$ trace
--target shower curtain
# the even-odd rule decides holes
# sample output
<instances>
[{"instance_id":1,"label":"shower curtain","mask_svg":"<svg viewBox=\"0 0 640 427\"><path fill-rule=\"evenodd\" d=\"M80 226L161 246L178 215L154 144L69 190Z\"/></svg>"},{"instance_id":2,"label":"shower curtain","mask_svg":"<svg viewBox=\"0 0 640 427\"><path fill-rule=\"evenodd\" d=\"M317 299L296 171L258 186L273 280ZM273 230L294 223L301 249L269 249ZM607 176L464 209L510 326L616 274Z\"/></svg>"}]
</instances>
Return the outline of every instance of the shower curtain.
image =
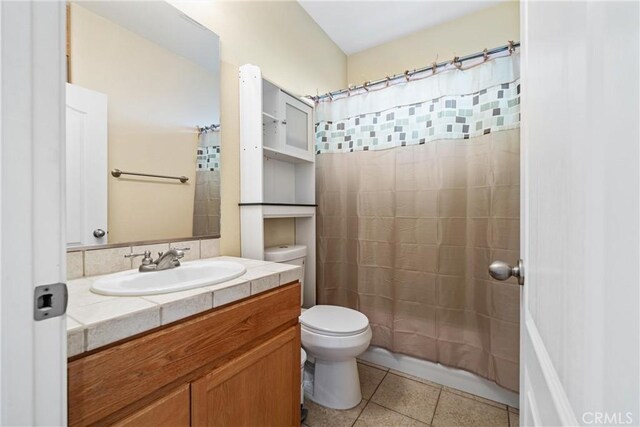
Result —
<instances>
[{"instance_id":1,"label":"shower curtain","mask_svg":"<svg viewBox=\"0 0 640 427\"><path fill-rule=\"evenodd\" d=\"M513 278L506 282L493 281L486 270L493 259L515 263L519 255L519 55L515 53L460 69L453 68L387 88L318 103L316 112L318 267L318 302L355 308L368 316L373 332L372 344L397 352L473 372L511 390L518 391L519 329L519 287Z\"/></svg>"}]
</instances>

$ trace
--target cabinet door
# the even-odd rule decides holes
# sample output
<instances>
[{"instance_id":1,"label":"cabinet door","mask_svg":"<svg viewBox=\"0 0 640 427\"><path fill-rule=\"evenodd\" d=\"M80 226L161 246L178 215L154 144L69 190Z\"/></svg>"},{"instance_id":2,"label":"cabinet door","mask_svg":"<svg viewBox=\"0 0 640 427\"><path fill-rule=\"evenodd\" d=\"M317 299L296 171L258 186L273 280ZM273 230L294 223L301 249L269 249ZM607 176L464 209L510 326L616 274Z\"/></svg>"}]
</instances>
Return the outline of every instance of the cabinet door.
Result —
<instances>
[{"instance_id":1,"label":"cabinet door","mask_svg":"<svg viewBox=\"0 0 640 427\"><path fill-rule=\"evenodd\" d=\"M300 426L300 337L299 326L294 326L210 373L191 384L191 403L192 425L197 426Z\"/></svg>"},{"instance_id":2,"label":"cabinet door","mask_svg":"<svg viewBox=\"0 0 640 427\"><path fill-rule=\"evenodd\" d=\"M309 105L283 92L281 94L281 110L284 114L284 143L283 152L299 158L311 161L313 157L313 110Z\"/></svg>"},{"instance_id":3,"label":"cabinet door","mask_svg":"<svg viewBox=\"0 0 640 427\"><path fill-rule=\"evenodd\" d=\"M155 401L151 404L145 407L116 423L115 426L122 427L147 426L186 427L190 425L190 401L189 384L185 385L170 393L166 396Z\"/></svg>"}]
</instances>

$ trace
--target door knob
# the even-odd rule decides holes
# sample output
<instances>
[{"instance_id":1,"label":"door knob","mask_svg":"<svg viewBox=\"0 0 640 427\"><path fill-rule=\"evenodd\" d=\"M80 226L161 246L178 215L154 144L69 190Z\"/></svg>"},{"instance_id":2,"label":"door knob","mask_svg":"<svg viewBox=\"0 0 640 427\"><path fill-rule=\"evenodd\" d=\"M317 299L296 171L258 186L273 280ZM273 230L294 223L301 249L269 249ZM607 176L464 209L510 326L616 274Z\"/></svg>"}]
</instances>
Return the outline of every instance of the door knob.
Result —
<instances>
[{"instance_id":1,"label":"door knob","mask_svg":"<svg viewBox=\"0 0 640 427\"><path fill-rule=\"evenodd\" d=\"M504 281L512 277L517 277L519 286L524 284L524 271L523 264L520 258L516 266L511 266L503 261L494 261L489 267L489 273L493 278L497 280Z\"/></svg>"},{"instance_id":2,"label":"door knob","mask_svg":"<svg viewBox=\"0 0 640 427\"><path fill-rule=\"evenodd\" d=\"M100 238L104 237L106 233L105 232L103 229L95 229L93 232L93 236L97 238Z\"/></svg>"}]
</instances>

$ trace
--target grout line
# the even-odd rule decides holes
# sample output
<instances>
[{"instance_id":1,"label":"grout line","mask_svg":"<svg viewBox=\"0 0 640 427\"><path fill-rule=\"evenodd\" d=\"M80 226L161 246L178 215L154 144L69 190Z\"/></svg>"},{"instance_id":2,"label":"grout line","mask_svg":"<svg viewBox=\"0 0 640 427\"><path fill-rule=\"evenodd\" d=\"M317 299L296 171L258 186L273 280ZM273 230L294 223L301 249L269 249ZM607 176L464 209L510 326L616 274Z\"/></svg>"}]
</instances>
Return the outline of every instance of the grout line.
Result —
<instances>
[{"instance_id":1,"label":"grout line","mask_svg":"<svg viewBox=\"0 0 640 427\"><path fill-rule=\"evenodd\" d=\"M502 410L508 410L508 405L500 402L494 401L490 399L484 398L480 396L447 386L447 390L446 391L452 394L489 406ZM488 403L487 401L492 402L494 403ZM444 390L444 385L442 389Z\"/></svg>"},{"instance_id":2,"label":"grout line","mask_svg":"<svg viewBox=\"0 0 640 427\"><path fill-rule=\"evenodd\" d=\"M355 424L359 419L362 414L370 402L370 400L362 399L366 402L364 406L360 412L358 414L355 420L351 423L351 427L353 427Z\"/></svg>"},{"instance_id":3,"label":"grout line","mask_svg":"<svg viewBox=\"0 0 640 427\"><path fill-rule=\"evenodd\" d=\"M409 378L401 377L390 372L390 370L385 373L385 375L380 382L372 394L370 399L368 400L367 404L356 420L357 421L364 410L368 404L370 402L383 408L396 413L402 416L406 417L424 424L428 424L425 422L417 419L409 415L400 412L391 408L389 408L380 403L372 402L372 399L383 382L389 374L397 376L401 378L417 382L420 384L427 385L411 379ZM439 398L442 388L439 389L438 402ZM435 414L435 406L434 409L434 415L432 415L431 423ZM437 401L436 406L437 408Z\"/></svg>"},{"instance_id":4,"label":"grout line","mask_svg":"<svg viewBox=\"0 0 640 427\"><path fill-rule=\"evenodd\" d=\"M436 412L438 407L441 394L442 394L443 389L441 386L436 403L434 407L434 409L431 420L430 419L429 425L433 425L433 420L434 422Z\"/></svg>"},{"instance_id":5,"label":"grout line","mask_svg":"<svg viewBox=\"0 0 640 427\"><path fill-rule=\"evenodd\" d=\"M431 416L431 422L427 423L411 416L395 410L391 408L387 407L380 403L372 402L372 403L388 410L395 413L419 422L425 424L431 425L436 415L436 410L440 401L440 394L442 394L443 387L441 386L438 390L438 398L435 405L433 409L433 413ZM431 385L420 382L409 378L394 374L389 370L382 379L371 396L370 402L380 387L387 376L388 375L394 375L405 380L411 381L434 388L436 388ZM360 416L357 417L360 418Z\"/></svg>"},{"instance_id":6,"label":"grout line","mask_svg":"<svg viewBox=\"0 0 640 427\"><path fill-rule=\"evenodd\" d=\"M360 417L370 402L386 377L388 375L389 371L387 370L377 386L376 387L369 398L365 401L367 402L352 424L350 425L353 427Z\"/></svg>"},{"instance_id":7,"label":"grout line","mask_svg":"<svg viewBox=\"0 0 640 427\"><path fill-rule=\"evenodd\" d=\"M374 396L386 378L389 373L389 371L387 371L379 383L374 390L369 399L369 401L372 400Z\"/></svg>"},{"instance_id":8,"label":"grout line","mask_svg":"<svg viewBox=\"0 0 640 427\"><path fill-rule=\"evenodd\" d=\"M441 390L443 390L445 386L441 384L433 382L434 381L424 380L429 382L430 383L426 383L419 380L395 373L389 371L390 374L399 377L403 379L409 380L417 383ZM405 373L407 375L411 375L406 373ZM398 371L396 372L400 372L402 371Z\"/></svg>"},{"instance_id":9,"label":"grout line","mask_svg":"<svg viewBox=\"0 0 640 427\"><path fill-rule=\"evenodd\" d=\"M370 402L378 406L382 407L382 408L400 415L423 424L426 424L430 426L432 424L427 424L427 423L411 416L398 411L387 407L381 404L374 402Z\"/></svg>"},{"instance_id":10,"label":"grout line","mask_svg":"<svg viewBox=\"0 0 640 427\"><path fill-rule=\"evenodd\" d=\"M372 368L380 370L385 372L389 372L391 369L387 367L377 364L372 363L362 359L356 359L357 363L359 363Z\"/></svg>"}]
</instances>

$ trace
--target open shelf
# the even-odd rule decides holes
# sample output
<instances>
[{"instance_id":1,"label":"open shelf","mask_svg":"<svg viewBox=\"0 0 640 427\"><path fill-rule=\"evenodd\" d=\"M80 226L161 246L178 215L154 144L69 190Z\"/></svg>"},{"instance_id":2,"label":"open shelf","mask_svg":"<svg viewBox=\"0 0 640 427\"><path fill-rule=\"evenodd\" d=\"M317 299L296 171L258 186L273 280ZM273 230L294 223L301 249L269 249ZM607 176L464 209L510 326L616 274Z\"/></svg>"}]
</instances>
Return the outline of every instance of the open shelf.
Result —
<instances>
[{"instance_id":1,"label":"open shelf","mask_svg":"<svg viewBox=\"0 0 640 427\"><path fill-rule=\"evenodd\" d=\"M263 125L268 124L275 123L279 122L279 119L276 117L266 112L262 112L262 119Z\"/></svg>"},{"instance_id":2,"label":"open shelf","mask_svg":"<svg viewBox=\"0 0 640 427\"><path fill-rule=\"evenodd\" d=\"M271 159L283 161L293 163L315 163L311 160L293 155L292 154L284 153L275 149L265 146L264 145L263 150L264 156Z\"/></svg>"},{"instance_id":3,"label":"open shelf","mask_svg":"<svg viewBox=\"0 0 640 427\"><path fill-rule=\"evenodd\" d=\"M289 203L267 202L249 202L247 203L240 203L237 205L242 206L276 206L297 207L317 207L317 204L294 203Z\"/></svg>"}]
</instances>

